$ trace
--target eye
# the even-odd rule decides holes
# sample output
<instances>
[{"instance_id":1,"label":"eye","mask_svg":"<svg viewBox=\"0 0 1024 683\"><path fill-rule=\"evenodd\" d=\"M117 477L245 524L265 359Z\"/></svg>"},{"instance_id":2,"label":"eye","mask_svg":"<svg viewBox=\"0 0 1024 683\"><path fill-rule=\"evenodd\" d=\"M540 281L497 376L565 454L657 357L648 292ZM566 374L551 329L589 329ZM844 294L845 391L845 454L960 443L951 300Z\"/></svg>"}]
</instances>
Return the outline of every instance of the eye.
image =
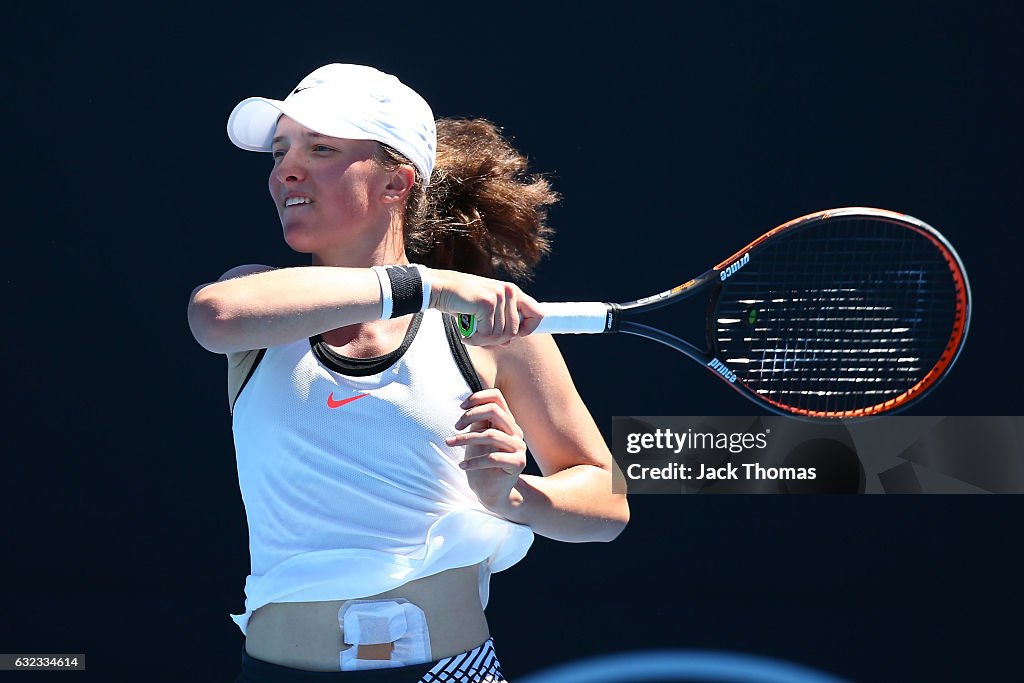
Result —
<instances>
[{"instance_id":1,"label":"eye","mask_svg":"<svg viewBox=\"0 0 1024 683\"><path fill-rule=\"evenodd\" d=\"M333 149L325 145L316 145L312 148L315 152L328 151L334 151Z\"/></svg>"},{"instance_id":2,"label":"eye","mask_svg":"<svg viewBox=\"0 0 1024 683\"><path fill-rule=\"evenodd\" d=\"M285 149L273 149L272 152L272 158L275 160L279 159L285 155L286 151Z\"/></svg>"}]
</instances>

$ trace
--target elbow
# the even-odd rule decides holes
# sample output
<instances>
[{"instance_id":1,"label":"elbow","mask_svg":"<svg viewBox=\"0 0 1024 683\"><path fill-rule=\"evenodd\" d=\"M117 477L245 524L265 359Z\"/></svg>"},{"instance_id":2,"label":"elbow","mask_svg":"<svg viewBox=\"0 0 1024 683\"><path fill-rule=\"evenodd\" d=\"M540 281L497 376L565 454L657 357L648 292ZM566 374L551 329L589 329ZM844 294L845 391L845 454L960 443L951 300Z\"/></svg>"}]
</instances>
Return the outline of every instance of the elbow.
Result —
<instances>
[{"instance_id":1,"label":"elbow","mask_svg":"<svg viewBox=\"0 0 1024 683\"><path fill-rule=\"evenodd\" d=\"M196 291L189 302L188 311L188 323L194 338L205 349L212 352L224 354L234 350L230 344L230 337L232 316L222 300L207 291L207 287Z\"/></svg>"},{"instance_id":2,"label":"elbow","mask_svg":"<svg viewBox=\"0 0 1024 683\"><path fill-rule=\"evenodd\" d=\"M613 508L607 524L605 537L597 539L604 542L609 542L615 540L620 535L627 525L630 519L630 512L628 503L625 494L613 494L614 499Z\"/></svg>"},{"instance_id":3,"label":"elbow","mask_svg":"<svg viewBox=\"0 0 1024 683\"><path fill-rule=\"evenodd\" d=\"M600 541L609 542L615 540L620 535L627 525L630 519L630 510L626 493L615 493L615 478L610 469L605 469L602 479L601 488L606 492L603 505L605 513L604 515L606 522L603 529L604 534Z\"/></svg>"},{"instance_id":4,"label":"elbow","mask_svg":"<svg viewBox=\"0 0 1024 683\"><path fill-rule=\"evenodd\" d=\"M591 531L587 538L582 540L593 542L610 542L618 538L627 525L630 519L630 511L626 493L613 493L613 478L611 473L607 468L594 469L598 474L596 481L595 488L591 489L591 505L596 518L599 522L591 527Z\"/></svg>"},{"instance_id":5,"label":"elbow","mask_svg":"<svg viewBox=\"0 0 1024 683\"><path fill-rule=\"evenodd\" d=\"M598 505L591 508L591 523L586 533L574 540L580 542L610 542L616 540L624 530L630 519L630 511L626 494L608 493L592 501Z\"/></svg>"}]
</instances>

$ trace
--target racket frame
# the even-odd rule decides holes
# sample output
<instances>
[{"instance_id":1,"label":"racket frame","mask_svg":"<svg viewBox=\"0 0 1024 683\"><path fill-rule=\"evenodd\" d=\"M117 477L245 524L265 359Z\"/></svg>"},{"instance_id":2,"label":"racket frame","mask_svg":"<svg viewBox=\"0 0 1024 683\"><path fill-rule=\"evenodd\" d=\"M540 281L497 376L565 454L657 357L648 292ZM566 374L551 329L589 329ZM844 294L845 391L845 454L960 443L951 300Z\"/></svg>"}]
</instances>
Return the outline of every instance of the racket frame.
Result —
<instances>
[{"instance_id":1,"label":"racket frame","mask_svg":"<svg viewBox=\"0 0 1024 683\"><path fill-rule=\"evenodd\" d=\"M959 256L943 235L924 222L911 216L888 210L868 207L845 207L811 213L791 220L763 234L703 274L665 292L620 304L610 304L606 332L621 332L644 337L664 344L702 364L713 374L737 391L773 412L784 415L800 415L813 418L855 418L903 410L934 389L944 378L962 351L969 327L971 308L971 292L965 269ZM755 257L758 248L770 239L789 231L806 228L812 223L843 216L879 218L916 231L930 240L945 258L955 281L958 299L953 332L944 351L933 368L913 386L899 395L870 407L843 411L814 411L801 409L778 402L737 385L736 375L717 356L713 335L707 330L706 347L702 349L668 332L623 318L641 315L725 283L721 273L733 265ZM709 311L715 307L712 299Z\"/></svg>"},{"instance_id":2,"label":"racket frame","mask_svg":"<svg viewBox=\"0 0 1024 683\"><path fill-rule=\"evenodd\" d=\"M643 337L664 344L702 364L713 374L744 396L772 412L789 416L794 415L818 419L857 418L903 410L934 389L944 378L962 351L969 327L971 311L971 292L965 269L959 256L943 235L919 219L889 210L867 207L845 207L816 212L793 219L763 234L704 273L661 293L622 303L574 302L542 304L546 316L536 333L624 333ZM825 219L845 216L881 219L915 231L929 239L946 260L952 274L957 295L954 329L946 346L935 366L913 386L898 396L869 407L842 411L813 411L783 404L747 388L718 356L714 338L710 328L711 315L722 287L731 275L756 256L757 250L769 240L789 231L806 228L811 224ZM703 349L664 330L631 320L707 290L712 290L707 318L706 345ZM460 331L466 336L470 325L475 329L474 316L459 316Z\"/></svg>"}]
</instances>

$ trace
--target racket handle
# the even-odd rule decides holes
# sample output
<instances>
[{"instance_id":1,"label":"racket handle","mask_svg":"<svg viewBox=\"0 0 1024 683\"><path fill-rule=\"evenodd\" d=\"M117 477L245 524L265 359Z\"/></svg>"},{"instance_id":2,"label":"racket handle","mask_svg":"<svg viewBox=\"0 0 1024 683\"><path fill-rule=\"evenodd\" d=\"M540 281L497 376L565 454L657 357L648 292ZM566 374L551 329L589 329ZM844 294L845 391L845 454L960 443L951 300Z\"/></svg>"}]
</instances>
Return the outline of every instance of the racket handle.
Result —
<instances>
[{"instance_id":1,"label":"racket handle","mask_svg":"<svg viewBox=\"0 0 1024 683\"><path fill-rule=\"evenodd\" d=\"M544 334L596 334L606 332L611 305L599 302L558 302L540 304L544 317L534 332ZM473 314L459 314L456 318L460 332L464 338L470 336L476 331L476 320Z\"/></svg>"}]
</instances>

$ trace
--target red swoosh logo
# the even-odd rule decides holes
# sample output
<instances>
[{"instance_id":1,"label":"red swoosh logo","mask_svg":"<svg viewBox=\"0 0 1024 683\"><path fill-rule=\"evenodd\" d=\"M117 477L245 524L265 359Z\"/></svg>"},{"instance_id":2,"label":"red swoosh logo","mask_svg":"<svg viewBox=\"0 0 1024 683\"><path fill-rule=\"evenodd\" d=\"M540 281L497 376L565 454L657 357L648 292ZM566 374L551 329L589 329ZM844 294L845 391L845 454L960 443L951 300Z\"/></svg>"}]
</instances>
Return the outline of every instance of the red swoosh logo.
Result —
<instances>
[{"instance_id":1,"label":"red swoosh logo","mask_svg":"<svg viewBox=\"0 0 1024 683\"><path fill-rule=\"evenodd\" d=\"M330 408L337 408L364 397L369 396L369 394L361 394L340 400L335 400L332 392L327 399L327 406Z\"/></svg>"}]
</instances>

